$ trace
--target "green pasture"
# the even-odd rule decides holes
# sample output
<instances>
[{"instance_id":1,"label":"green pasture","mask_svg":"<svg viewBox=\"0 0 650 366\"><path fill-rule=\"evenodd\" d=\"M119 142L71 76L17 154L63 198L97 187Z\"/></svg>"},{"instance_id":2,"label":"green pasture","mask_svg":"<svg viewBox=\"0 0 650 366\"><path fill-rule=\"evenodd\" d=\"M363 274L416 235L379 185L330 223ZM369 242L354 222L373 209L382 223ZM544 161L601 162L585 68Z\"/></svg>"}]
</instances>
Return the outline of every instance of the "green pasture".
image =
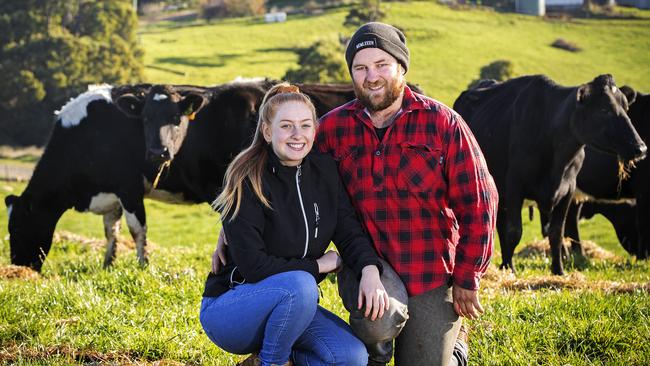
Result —
<instances>
[{"instance_id":1,"label":"green pasture","mask_svg":"<svg viewBox=\"0 0 650 366\"><path fill-rule=\"evenodd\" d=\"M198 319L202 290L219 229L219 220L207 204L190 206L167 204L146 200L151 262L146 268L138 267L134 249L122 247L113 268L103 270L103 230L100 216L67 211L57 228L57 233L73 233L99 242L90 244L69 236L55 243L39 278L0 278L0 364L33 365L59 365L80 364L231 365L242 357L224 354L202 332ZM633 19L578 19L560 21L482 10L455 10L429 2L390 3L387 21L405 29L412 54L409 80L418 83L431 95L450 105L471 80L478 76L479 67L498 59L510 59L518 74L544 73L564 85L578 85L601 73L612 73L620 85L627 84L650 93L650 11L625 10ZM619 257L606 260L593 259L584 265L567 264L568 278L583 278L583 285L573 288L554 286L524 291L485 285L480 294L487 313L479 320L470 322L470 363L478 365L650 365L650 293L640 290L622 293L609 291L619 285L650 283L650 263L634 259L621 248L609 223L600 216L581 224L581 235ZM340 8L314 16L290 16L286 23L268 24L253 18L223 20L214 22L162 23L142 27L138 35L145 51L146 82L208 85L228 81L238 76L279 78L296 63L295 48L304 47L321 38L350 34L352 30L341 26L348 8ZM516 257L517 280L532 281L550 275L550 259L543 255ZM0 274L10 269L6 210L0 210ZM331 277L323 283L321 304L347 318L336 292L334 281ZM519 249L541 238L538 213L531 222L524 209L524 234ZM584 50L574 54L548 46L559 37L575 43ZM22 193L25 183L0 182L0 196ZM501 263L498 242L493 263ZM122 235L128 237L125 222Z\"/></svg>"},{"instance_id":2,"label":"green pasture","mask_svg":"<svg viewBox=\"0 0 650 366\"><path fill-rule=\"evenodd\" d=\"M39 279L0 279L0 362L22 365L66 365L102 361L107 364L173 364L177 362L193 365L231 365L241 358L221 352L202 332L198 319L202 289L219 228L218 219L207 204L191 206L172 205L146 200L151 258L149 267L139 268L134 249L123 247L114 266L107 270L102 269L103 246L85 244L76 239L63 240L54 244ZM487 312L480 320L470 322L470 355L472 364L483 365L592 365L609 364L646 365L650 363L650 295L643 291L621 294L610 293L596 287L601 281L617 281L623 283L648 283L650 279L650 264L630 258L618 244L610 224L600 216L581 224L583 236L617 255L618 259L605 261L593 260L579 270L568 265L568 276L585 276L587 286L579 289L547 288L536 290L511 290L489 287L482 290L482 300ZM100 216L68 211L57 226L58 233L72 232L87 238L104 238ZM550 274L549 259L543 256L517 258L518 279L531 280ZM321 285L323 296L320 304L347 318L331 277ZM540 239L538 217L529 222L524 209L525 234L521 245ZM9 264L9 244L6 226L0 227L0 270ZM0 182L0 196L22 192L25 184ZM6 211L0 210L0 222L7 223ZM498 248L493 263L501 263Z\"/></svg>"},{"instance_id":3,"label":"green pasture","mask_svg":"<svg viewBox=\"0 0 650 366\"><path fill-rule=\"evenodd\" d=\"M412 56L408 79L421 85L428 94L450 105L470 81L478 77L480 67L499 59L512 61L516 75L533 74L546 74L562 85L577 85L591 80L599 74L610 73L614 75L619 85L628 84L642 91L650 92L650 11L623 9L630 19L577 19L563 21L485 10L456 10L431 2L385 3L388 15L386 21L404 29ZM226 82L238 76L281 78L288 68L296 67L297 57L293 50L309 45L318 39L350 36L354 29L342 26L348 8L344 7L313 16L290 15L285 23L266 24L260 18L246 18L217 21L210 25L201 20L189 23L160 23L140 28L139 37L145 50L145 81L156 83L179 83L208 85ZM549 47L559 37L578 45L583 51L575 53Z\"/></svg>"}]
</instances>

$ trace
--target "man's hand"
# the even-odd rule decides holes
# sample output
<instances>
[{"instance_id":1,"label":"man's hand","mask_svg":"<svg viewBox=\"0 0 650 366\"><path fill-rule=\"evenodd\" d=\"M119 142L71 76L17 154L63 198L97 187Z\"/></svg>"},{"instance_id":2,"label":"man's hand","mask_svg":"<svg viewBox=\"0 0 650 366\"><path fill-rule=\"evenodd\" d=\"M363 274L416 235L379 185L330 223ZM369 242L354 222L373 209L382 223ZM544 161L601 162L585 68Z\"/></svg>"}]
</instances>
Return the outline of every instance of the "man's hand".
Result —
<instances>
[{"instance_id":1,"label":"man's hand","mask_svg":"<svg viewBox=\"0 0 650 366\"><path fill-rule=\"evenodd\" d=\"M225 233L222 229L218 238L217 246L212 256L212 273L216 274L219 270L220 266L226 264L226 251L227 241Z\"/></svg>"},{"instance_id":2,"label":"man's hand","mask_svg":"<svg viewBox=\"0 0 650 366\"><path fill-rule=\"evenodd\" d=\"M455 312L460 316L472 319L476 319L485 311L479 301L478 290L468 290L454 284L452 289L452 293Z\"/></svg>"},{"instance_id":3,"label":"man's hand","mask_svg":"<svg viewBox=\"0 0 650 366\"><path fill-rule=\"evenodd\" d=\"M368 318L370 315L370 320L373 321L379 318L383 317L385 311L389 309L389 297L381 281L377 266L373 265L368 265L363 268L359 289L358 302L358 309L361 309L365 300L366 307L364 317Z\"/></svg>"}]
</instances>

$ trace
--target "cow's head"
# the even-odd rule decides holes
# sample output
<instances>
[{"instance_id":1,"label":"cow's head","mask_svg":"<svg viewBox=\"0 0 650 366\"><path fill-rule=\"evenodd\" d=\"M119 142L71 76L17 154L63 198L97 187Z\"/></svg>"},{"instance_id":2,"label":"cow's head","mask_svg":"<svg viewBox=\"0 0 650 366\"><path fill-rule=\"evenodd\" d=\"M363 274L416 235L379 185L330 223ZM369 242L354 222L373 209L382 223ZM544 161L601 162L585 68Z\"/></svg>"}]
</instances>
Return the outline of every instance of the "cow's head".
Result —
<instances>
[{"instance_id":1,"label":"cow's head","mask_svg":"<svg viewBox=\"0 0 650 366\"><path fill-rule=\"evenodd\" d=\"M626 96L630 106L628 114L637 132L646 144L650 141L650 94L646 94L639 92L628 86L624 86L620 89Z\"/></svg>"},{"instance_id":2,"label":"cow's head","mask_svg":"<svg viewBox=\"0 0 650 366\"><path fill-rule=\"evenodd\" d=\"M116 102L118 108L129 116L142 118L144 129L146 152L146 158L158 163L171 160L181 147L190 122L205 103L205 97L197 92L180 93L173 87L169 85L154 85L143 99L130 94L126 94L119 97Z\"/></svg>"},{"instance_id":3,"label":"cow's head","mask_svg":"<svg viewBox=\"0 0 650 366\"><path fill-rule=\"evenodd\" d=\"M647 148L634 128L627 114L628 102L625 96L616 85L611 75L600 75L590 82L578 87L576 97L576 110L572 117L571 124L572 131L581 142L604 152L618 155L622 160L629 161L638 160L645 157Z\"/></svg>"},{"instance_id":4,"label":"cow's head","mask_svg":"<svg viewBox=\"0 0 650 366\"><path fill-rule=\"evenodd\" d=\"M30 194L25 193L19 197L12 195L6 197L5 201L8 211L8 229L10 236L10 258L12 264L30 267L36 271L40 271L44 261L51 247L54 230L57 222L63 211L49 209L45 207L39 207L33 203L34 201Z\"/></svg>"}]
</instances>

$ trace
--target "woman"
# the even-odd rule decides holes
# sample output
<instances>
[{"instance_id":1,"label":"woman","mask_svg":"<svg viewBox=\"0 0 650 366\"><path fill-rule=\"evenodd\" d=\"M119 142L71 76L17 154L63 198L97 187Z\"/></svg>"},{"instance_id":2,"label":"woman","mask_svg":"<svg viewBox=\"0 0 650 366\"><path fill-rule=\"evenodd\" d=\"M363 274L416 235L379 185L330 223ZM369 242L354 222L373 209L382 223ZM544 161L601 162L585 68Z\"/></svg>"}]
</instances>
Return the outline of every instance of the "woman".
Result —
<instances>
[{"instance_id":1,"label":"woman","mask_svg":"<svg viewBox=\"0 0 650 366\"><path fill-rule=\"evenodd\" d=\"M300 92L297 87L285 83L274 86L263 98L257 129L252 144L235 158L226 172L223 191L212 205L222 213L223 229L228 239L227 261L216 274L210 273L206 282L200 317L203 328L212 341L226 351L239 354L258 353L255 364L266 365L367 365L367 350L344 321L318 305L318 281L341 266L341 259L335 251L324 253L331 240L338 247L344 262L360 276L359 309L365 301L366 313L381 316L388 307L388 297L380 280L381 263L364 233L340 181L335 163L330 157L311 152L317 127L315 109L308 97Z\"/></svg>"}]
</instances>

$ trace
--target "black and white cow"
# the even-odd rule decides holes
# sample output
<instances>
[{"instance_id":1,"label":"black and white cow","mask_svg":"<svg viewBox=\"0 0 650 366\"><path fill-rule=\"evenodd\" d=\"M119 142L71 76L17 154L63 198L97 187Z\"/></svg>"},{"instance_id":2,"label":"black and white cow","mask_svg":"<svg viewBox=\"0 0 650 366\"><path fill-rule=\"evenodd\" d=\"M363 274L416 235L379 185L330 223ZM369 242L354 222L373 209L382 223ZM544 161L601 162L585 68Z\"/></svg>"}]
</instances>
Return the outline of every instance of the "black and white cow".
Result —
<instances>
[{"instance_id":1,"label":"black and white cow","mask_svg":"<svg viewBox=\"0 0 650 366\"><path fill-rule=\"evenodd\" d=\"M144 123L144 132L148 156L155 158L156 162L172 162L169 169L170 177L160 181L161 189L168 191L184 191L183 199L195 202L211 202L220 190L226 169L231 160L246 146L250 144L257 122L257 112L266 91L280 81L268 79L252 79L236 81L204 89L207 101L189 124L179 124L174 117L182 112L184 107L177 102L183 93L176 86L166 85L153 86L145 98L124 94L117 102L121 109L135 117L141 117ZM314 104L319 117L334 108L355 98L352 84L298 84L300 90L309 96ZM161 131L172 131L173 137L169 137Z\"/></svg>"},{"instance_id":2,"label":"black and white cow","mask_svg":"<svg viewBox=\"0 0 650 366\"><path fill-rule=\"evenodd\" d=\"M126 95L118 101L124 111L136 111L135 116L143 116L148 155L159 156L158 161L175 161L189 156L207 160L204 166L209 162L218 167L219 187L227 164L244 147L250 143L257 121L257 110L265 92L280 81L269 79L253 79L233 82L209 88L209 97L205 107L197 114L195 122L179 126L172 117L183 109L179 104L176 108L165 108L165 113L161 112L159 100L176 100L180 92L175 86L156 86L145 99ZM315 107L317 115L320 116L356 97L352 84L330 84L298 83L299 89L309 96ZM175 138L166 137L161 131L169 130L170 125L174 127ZM411 89L423 95L423 91L416 85L408 84ZM176 159L167 151L178 151L179 155ZM214 177L203 177L201 181L214 181ZM193 152L183 152L182 144L190 145L185 149ZM225 139L224 136L238 136L238 138ZM177 162L171 166L185 164ZM210 144L216 140L220 144Z\"/></svg>"},{"instance_id":3,"label":"black and white cow","mask_svg":"<svg viewBox=\"0 0 650 366\"><path fill-rule=\"evenodd\" d=\"M108 86L93 88L67 103L57 114L55 125L49 141L26 188L20 196L11 195L5 198L8 211L11 263L26 266L39 271L50 249L55 226L63 213L71 207L81 212L87 211L103 215L107 247L104 262L105 267L110 265L115 257L116 239L122 214L126 216L127 225L136 245L138 259L141 264L147 263L146 240L146 219L143 201L145 190L153 179L157 170L156 166L145 159L145 145L141 119L127 117L113 102L116 90ZM151 86L141 85L128 87L130 94L143 96ZM201 95L194 95L191 99L196 100Z\"/></svg>"},{"instance_id":4,"label":"black and white cow","mask_svg":"<svg viewBox=\"0 0 650 366\"><path fill-rule=\"evenodd\" d=\"M142 127L139 120L128 118L112 104L111 87L101 87L82 94L65 105L59 112L50 140L43 153L26 188L20 197L8 196L5 200L8 210L8 223L10 236L11 262L40 270L44 259L50 250L54 229L61 215L68 209L73 207L79 211L90 211L104 216L105 233L108 243L104 264L110 264L115 254L116 235L122 213L126 215L127 223L136 243L139 262L144 263L148 260L145 248L146 238L146 222L143 202L144 190L142 175L144 167L144 148Z\"/></svg>"},{"instance_id":5,"label":"black and white cow","mask_svg":"<svg viewBox=\"0 0 650 366\"><path fill-rule=\"evenodd\" d=\"M530 199L536 202L541 212L548 215L550 222L548 231L552 257L552 273L563 275L562 254L565 218L576 187L576 177L583 161L585 145L619 156L625 161L641 159L645 156L647 148L634 129L626 113L627 103L625 96L616 86L611 75L600 75L590 82L576 87L561 87L545 76L536 75L521 77L479 88L464 91L455 102L454 109L460 113L470 126L486 158L490 170L499 191L500 198L497 220L497 229L502 249L503 267L514 269L512 261L514 250L522 235L521 211L524 199Z\"/></svg>"}]
</instances>

